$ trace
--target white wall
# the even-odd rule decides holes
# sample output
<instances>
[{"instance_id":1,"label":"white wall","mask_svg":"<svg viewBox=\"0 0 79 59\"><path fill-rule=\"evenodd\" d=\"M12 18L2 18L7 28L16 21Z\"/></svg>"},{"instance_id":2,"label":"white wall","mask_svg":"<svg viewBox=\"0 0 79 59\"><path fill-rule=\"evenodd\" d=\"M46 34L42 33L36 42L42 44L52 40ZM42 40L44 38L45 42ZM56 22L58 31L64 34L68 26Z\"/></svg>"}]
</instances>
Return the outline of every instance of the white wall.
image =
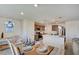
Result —
<instances>
[{"instance_id":1,"label":"white wall","mask_svg":"<svg viewBox=\"0 0 79 59\"><path fill-rule=\"evenodd\" d=\"M66 36L67 38L71 38L78 37L79 39L79 21L77 20L73 20L75 21L70 21L66 22L65 26L66 28Z\"/></svg>"},{"instance_id":2,"label":"white wall","mask_svg":"<svg viewBox=\"0 0 79 59\"><path fill-rule=\"evenodd\" d=\"M10 33L6 33L5 28L5 22L9 20L9 18L6 18L0 17L0 36L2 32L4 32L5 37L10 37L16 35L20 35L22 31L22 27L21 29L22 25L21 20L17 20L13 19L14 25L15 23L14 27L14 31Z\"/></svg>"},{"instance_id":3,"label":"white wall","mask_svg":"<svg viewBox=\"0 0 79 59\"><path fill-rule=\"evenodd\" d=\"M5 36L5 37L9 37L13 36L18 35L22 36L23 33L27 32L29 37L32 39L34 39L34 21L30 20L25 20L27 19L23 20L19 20L13 19L14 25L14 31L10 33L6 33L5 28L5 22L9 20L9 18L6 18L0 17L0 36L3 31Z\"/></svg>"},{"instance_id":4,"label":"white wall","mask_svg":"<svg viewBox=\"0 0 79 59\"><path fill-rule=\"evenodd\" d=\"M30 20L25 20L27 19L23 20L23 24L22 22L23 26L23 30L22 28L24 34L26 32L31 39L34 39L34 21Z\"/></svg>"}]
</instances>

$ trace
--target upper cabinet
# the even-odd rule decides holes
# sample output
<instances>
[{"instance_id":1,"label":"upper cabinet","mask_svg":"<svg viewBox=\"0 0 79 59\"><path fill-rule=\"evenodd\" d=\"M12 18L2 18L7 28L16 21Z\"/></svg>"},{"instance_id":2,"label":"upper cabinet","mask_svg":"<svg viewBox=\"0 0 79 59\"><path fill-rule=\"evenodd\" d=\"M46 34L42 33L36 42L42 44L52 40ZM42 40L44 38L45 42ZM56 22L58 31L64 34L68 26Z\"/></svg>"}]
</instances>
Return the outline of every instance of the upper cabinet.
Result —
<instances>
[{"instance_id":1,"label":"upper cabinet","mask_svg":"<svg viewBox=\"0 0 79 59\"><path fill-rule=\"evenodd\" d=\"M58 31L58 25L52 25L52 31Z\"/></svg>"},{"instance_id":2,"label":"upper cabinet","mask_svg":"<svg viewBox=\"0 0 79 59\"><path fill-rule=\"evenodd\" d=\"M39 23L35 22L34 27L35 25L35 29L33 30L38 31L44 31L45 29L45 28L44 24Z\"/></svg>"},{"instance_id":3,"label":"upper cabinet","mask_svg":"<svg viewBox=\"0 0 79 59\"><path fill-rule=\"evenodd\" d=\"M52 25L52 31L54 32L51 32L57 34L55 35L60 35L61 36L65 35L65 30L64 26L58 25Z\"/></svg>"}]
</instances>

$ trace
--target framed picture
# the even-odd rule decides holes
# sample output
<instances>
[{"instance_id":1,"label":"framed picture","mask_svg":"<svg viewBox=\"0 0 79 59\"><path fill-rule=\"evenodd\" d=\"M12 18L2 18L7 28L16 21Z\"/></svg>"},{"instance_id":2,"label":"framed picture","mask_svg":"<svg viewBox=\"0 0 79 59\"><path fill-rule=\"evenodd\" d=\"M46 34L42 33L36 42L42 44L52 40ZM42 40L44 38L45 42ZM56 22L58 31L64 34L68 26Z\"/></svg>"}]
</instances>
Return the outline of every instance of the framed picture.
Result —
<instances>
[{"instance_id":1,"label":"framed picture","mask_svg":"<svg viewBox=\"0 0 79 59\"><path fill-rule=\"evenodd\" d=\"M14 24L12 20L10 20L5 23L5 28L6 32L13 32L14 26Z\"/></svg>"}]
</instances>

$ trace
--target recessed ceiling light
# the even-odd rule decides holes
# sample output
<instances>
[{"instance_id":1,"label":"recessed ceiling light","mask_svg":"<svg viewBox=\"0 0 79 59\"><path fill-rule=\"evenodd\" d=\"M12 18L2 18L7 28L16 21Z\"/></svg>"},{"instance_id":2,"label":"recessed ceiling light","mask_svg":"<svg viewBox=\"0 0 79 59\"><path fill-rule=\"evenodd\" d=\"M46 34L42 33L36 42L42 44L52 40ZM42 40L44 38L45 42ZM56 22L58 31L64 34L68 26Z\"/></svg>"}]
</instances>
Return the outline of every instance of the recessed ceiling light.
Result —
<instances>
[{"instance_id":1,"label":"recessed ceiling light","mask_svg":"<svg viewBox=\"0 0 79 59\"><path fill-rule=\"evenodd\" d=\"M38 4L34 4L34 7L38 7Z\"/></svg>"},{"instance_id":2,"label":"recessed ceiling light","mask_svg":"<svg viewBox=\"0 0 79 59\"><path fill-rule=\"evenodd\" d=\"M24 12L20 12L21 15L24 15Z\"/></svg>"}]
</instances>

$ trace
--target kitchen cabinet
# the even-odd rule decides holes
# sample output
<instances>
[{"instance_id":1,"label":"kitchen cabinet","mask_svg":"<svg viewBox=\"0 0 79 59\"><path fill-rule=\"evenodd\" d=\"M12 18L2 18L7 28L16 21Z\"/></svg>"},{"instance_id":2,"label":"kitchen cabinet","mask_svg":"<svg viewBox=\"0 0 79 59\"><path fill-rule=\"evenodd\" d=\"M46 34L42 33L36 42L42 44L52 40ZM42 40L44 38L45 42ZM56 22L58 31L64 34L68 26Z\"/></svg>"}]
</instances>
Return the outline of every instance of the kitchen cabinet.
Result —
<instances>
[{"instance_id":1,"label":"kitchen cabinet","mask_svg":"<svg viewBox=\"0 0 79 59\"><path fill-rule=\"evenodd\" d=\"M64 47L64 37L61 37L53 35L43 35L43 42L48 45L56 47Z\"/></svg>"}]
</instances>

